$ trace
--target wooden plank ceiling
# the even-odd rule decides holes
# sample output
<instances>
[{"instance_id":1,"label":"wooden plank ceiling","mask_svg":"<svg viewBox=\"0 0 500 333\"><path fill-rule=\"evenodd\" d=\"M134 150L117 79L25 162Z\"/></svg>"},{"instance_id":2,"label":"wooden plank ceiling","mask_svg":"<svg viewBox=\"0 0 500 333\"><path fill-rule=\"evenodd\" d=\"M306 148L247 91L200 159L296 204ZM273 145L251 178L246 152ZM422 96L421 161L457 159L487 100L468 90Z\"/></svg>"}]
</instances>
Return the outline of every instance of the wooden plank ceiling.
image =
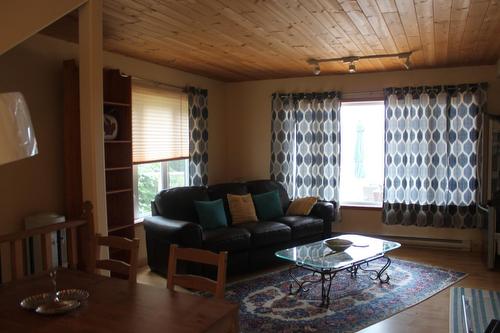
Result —
<instances>
[{"instance_id":1,"label":"wooden plank ceiling","mask_svg":"<svg viewBox=\"0 0 500 333\"><path fill-rule=\"evenodd\" d=\"M177 1L143 0L104 0L104 46L106 50L217 79L231 81L307 76L313 75L311 67L305 62L309 58L329 58L415 51L411 58L412 68L425 68L470 65L494 64L500 56L500 0L181 0ZM401 59L362 60L356 64L358 72L399 70L403 68ZM45 33L64 39L75 39L74 18L68 17L48 29ZM347 72L347 63L322 63L321 75Z\"/></svg>"}]
</instances>

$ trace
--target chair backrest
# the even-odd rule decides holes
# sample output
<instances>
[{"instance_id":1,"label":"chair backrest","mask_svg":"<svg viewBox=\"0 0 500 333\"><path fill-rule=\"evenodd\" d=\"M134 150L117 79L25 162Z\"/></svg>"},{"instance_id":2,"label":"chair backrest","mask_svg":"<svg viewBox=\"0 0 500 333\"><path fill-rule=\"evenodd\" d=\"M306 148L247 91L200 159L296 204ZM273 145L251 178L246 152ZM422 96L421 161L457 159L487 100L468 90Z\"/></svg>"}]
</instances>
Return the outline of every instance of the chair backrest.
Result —
<instances>
[{"instance_id":1,"label":"chair backrest","mask_svg":"<svg viewBox=\"0 0 500 333\"><path fill-rule=\"evenodd\" d=\"M221 252L217 254L210 251L192 248L179 248L176 244L172 244L170 248L168 268L167 279L167 289L174 290L175 285L194 290L210 292L217 298L223 299L224 297L226 278L227 256L227 252ZM205 277L186 274L177 274L177 261L180 260L216 266L217 268L217 280L215 281Z\"/></svg>"},{"instance_id":2,"label":"chair backrest","mask_svg":"<svg viewBox=\"0 0 500 333\"><path fill-rule=\"evenodd\" d=\"M115 236L102 236L97 234L95 238L96 252L95 268L100 269L107 270L113 273L116 273L120 275L128 276L128 280L132 285L136 285L138 259L139 243L139 239L131 239ZM99 255L99 247L105 246L110 249L125 250L130 252L130 259L129 263L116 259L97 259Z\"/></svg>"},{"instance_id":3,"label":"chair backrest","mask_svg":"<svg viewBox=\"0 0 500 333\"><path fill-rule=\"evenodd\" d=\"M32 237L40 237L39 247L33 247L34 253L41 253L42 265L42 271L45 272L53 270L58 266L58 262L53 261L52 237L55 232L66 230L66 245L68 265L70 269L77 269L79 256L93 256L92 251L88 248L82 253L78 253L78 239L82 232L88 233L89 229L93 228L92 221L92 204L86 201L83 205L83 213L80 219L57 223L0 236L0 247L5 243L9 243L10 255L10 271L11 273L10 280L14 281L22 278L29 274L26 270L27 265L26 260L25 253L28 242ZM2 281L0 275L0 282L8 282Z\"/></svg>"}]
</instances>

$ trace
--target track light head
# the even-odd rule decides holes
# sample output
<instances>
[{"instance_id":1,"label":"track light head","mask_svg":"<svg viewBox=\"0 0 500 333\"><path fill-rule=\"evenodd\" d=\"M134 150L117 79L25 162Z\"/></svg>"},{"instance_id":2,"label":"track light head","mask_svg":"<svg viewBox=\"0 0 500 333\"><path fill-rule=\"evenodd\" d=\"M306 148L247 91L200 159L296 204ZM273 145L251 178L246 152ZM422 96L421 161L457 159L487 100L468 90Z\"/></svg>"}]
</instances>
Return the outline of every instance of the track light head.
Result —
<instances>
[{"instance_id":1,"label":"track light head","mask_svg":"<svg viewBox=\"0 0 500 333\"><path fill-rule=\"evenodd\" d=\"M315 75L319 75L321 71L319 62L315 59L311 59L313 58L309 59L308 58L307 63L312 66L313 66L313 74Z\"/></svg>"},{"instance_id":2,"label":"track light head","mask_svg":"<svg viewBox=\"0 0 500 333\"><path fill-rule=\"evenodd\" d=\"M350 62L349 67L349 73L354 73L356 72L356 68L354 62Z\"/></svg>"},{"instance_id":3,"label":"track light head","mask_svg":"<svg viewBox=\"0 0 500 333\"><path fill-rule=\"evenodd\" d=\"M410 70L411 66L410 57L408 56L405 61L404 64L403 64L406 70Z\"/></svg>"},{"instance_id":4,"label":"track light head","mask_svg":"<svg viewBox=\"0 0 500 333\"><path fill-rule=\"evenodd\" d=\"M412 53L413 52L407 52L399 54L398 58L402 60L404 59L403 65L406 70L409 70L411 68L411 64L410 57Z\"/></svg>"},{"instance_id":5,"label":"track light head","mask_svg":"<svg viewBox=\"0 0 500 333\"><path fill-rule=\"evenodd\" d=\"M320 65L318 64L314 66L313 70L313 74L315 75L319 75L321 72Z\"/></svg>"}]
</instances>

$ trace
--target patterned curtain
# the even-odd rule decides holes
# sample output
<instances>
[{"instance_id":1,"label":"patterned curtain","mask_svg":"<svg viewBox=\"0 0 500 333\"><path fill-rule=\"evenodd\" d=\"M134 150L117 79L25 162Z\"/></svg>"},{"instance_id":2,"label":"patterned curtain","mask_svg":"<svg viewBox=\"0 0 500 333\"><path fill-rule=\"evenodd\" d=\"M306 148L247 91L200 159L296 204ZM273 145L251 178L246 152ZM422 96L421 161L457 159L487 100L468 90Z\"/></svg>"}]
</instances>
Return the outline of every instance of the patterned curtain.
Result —
<instances>
[{"instance_id":1,"label":"patterned curtain","mask_svg":"<svg viewBox=\"0 0 500 333\"><path fill-rule=\"evenodd\" d=\"M338 201L339 165L340 142L339 137L340 132L339 109L340 105L339 94L335 92L323 93L297 94L286 95L274 94L272 102L272 128L271 151L271 178L283 184L291 197L317 196L324 200L333 200Z\"/></svg>"},{"instance_id":2,"label":"patterned curtain","mask_svg":"<svg viewBox=\"0 0 500 333\"><path fill-rule=\"evenodd\" d=\"M385 90L386 123L385 144L385 181L383 223L392 224L444 227L469 228L480 227L481 223L476 210L476 203L480 200L478 159L482 112L486 107L486 84L471 85L405 88L390 88Z\"/></svg>"},{"instance_id":3,"label":"patterned curtain","mask_svg":"<svg viewBox=\"0 0 500 333\"><path fill-rule=\"evenodd\" d=\"M200 186L208 184L208 90L189 87L187 89L188 97L189 119L189 131L190 135L189 146L189 153L190 157L189 166L189 170L190 186Z\"/></svg>"},{"instance_id":4,"label":"patterned curtain","mask_svg":"<svg viewBox=\"0 0 500 333\"><path fill-rule=\"evenodd\" d=\"M296 140L295 119L295 110L294 101L292 95L283 95L273 94L272 102L271 157L270 173L272 179L282 184L291 198L295 196L295 144Z\"/></svg>"},{"instance_id":5,"label":"patterned curtain","mask_svg":"<svg viewBox=\"0 0 500 333\"><path fill-rule=\"evenodd\" d=\"M492 127L490 147L491 157L491 196L495 193L500 191L500 118L489 118L493 125Z\"/></svg>"}]
</instances>

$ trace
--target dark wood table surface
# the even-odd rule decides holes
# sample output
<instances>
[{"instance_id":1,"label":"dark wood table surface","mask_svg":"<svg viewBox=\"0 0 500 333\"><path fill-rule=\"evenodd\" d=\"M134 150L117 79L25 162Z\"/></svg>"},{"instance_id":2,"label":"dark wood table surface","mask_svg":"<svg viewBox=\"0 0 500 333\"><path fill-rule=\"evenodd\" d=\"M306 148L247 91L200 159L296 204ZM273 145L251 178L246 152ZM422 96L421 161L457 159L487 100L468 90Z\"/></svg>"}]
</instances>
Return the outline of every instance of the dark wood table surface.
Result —
<instances>
[{"instance_id":1,"label":"dark wood table surface","mask_svg":"<svg viewBox=\"0 0 500 333\"><path fill-rule=\"evenodd\" d=\"M78 271L60 270L57 278L59 290L73 288L84 289L90 292L90 297L77 310L63 315L45 316L21 308L19 304L22 299L28 296L51 291L51 283L48 275L40 276L0 285L0 332L51 332L102 332L111 333L134 332L154 333L222 332L238 332L238 305L227 301L208 298L181 292L173 292L166 289L139 284L131 288L127 281Z\"/></svg>"}]
</instances>

